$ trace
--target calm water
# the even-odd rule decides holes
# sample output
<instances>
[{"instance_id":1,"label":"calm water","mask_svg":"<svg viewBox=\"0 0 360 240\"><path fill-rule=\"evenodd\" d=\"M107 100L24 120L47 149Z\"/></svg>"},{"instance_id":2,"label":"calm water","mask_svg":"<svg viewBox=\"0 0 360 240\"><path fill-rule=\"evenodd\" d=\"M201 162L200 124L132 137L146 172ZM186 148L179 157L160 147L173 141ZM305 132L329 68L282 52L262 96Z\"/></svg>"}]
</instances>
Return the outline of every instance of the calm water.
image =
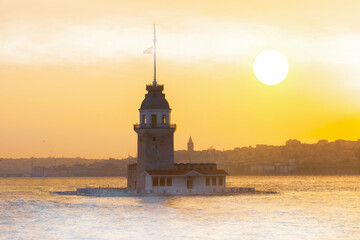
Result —
<instances>
[{"instance_id":1,"label":"calm water","mask_svg":"<svg viewBox=\"0 0 360 240\"><path fill-rule=\"evenodd\" d=\"M360 176L324 177L228 177L228 186L240 186L255 187L259 190L273 190L281 192L276 195L242 195L238 196L198 197L90 197L49 195L49 191L58 191L73 190L78 187L93 186L113 186L124 187L127 181L122 178L12 178L0 179L0 239L288 239L351 239L360 240Z\"/></svg>"}]
</instances>

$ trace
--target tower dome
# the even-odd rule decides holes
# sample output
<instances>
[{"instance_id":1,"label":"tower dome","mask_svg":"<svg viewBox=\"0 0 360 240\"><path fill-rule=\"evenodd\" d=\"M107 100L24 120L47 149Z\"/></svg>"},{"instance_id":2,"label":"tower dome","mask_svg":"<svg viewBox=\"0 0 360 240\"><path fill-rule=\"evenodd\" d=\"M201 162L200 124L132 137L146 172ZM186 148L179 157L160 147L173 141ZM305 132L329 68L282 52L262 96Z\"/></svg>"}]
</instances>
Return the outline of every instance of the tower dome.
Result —
<instances>
[{"instance_id":1,"label":"tower dome","mask_svg":"<svg viewBox=\"0 0 360 240\"><path fill-rule=\"evenodd\" d=\"M145 95L145 99L142 101L141 105L140 110L151 109L159 109L170 110L170 107L168 102L165 97L165 94L162 93L164 86L162 85L147 85L145 89L149 92Z\"/></svg>"}]
</instances>

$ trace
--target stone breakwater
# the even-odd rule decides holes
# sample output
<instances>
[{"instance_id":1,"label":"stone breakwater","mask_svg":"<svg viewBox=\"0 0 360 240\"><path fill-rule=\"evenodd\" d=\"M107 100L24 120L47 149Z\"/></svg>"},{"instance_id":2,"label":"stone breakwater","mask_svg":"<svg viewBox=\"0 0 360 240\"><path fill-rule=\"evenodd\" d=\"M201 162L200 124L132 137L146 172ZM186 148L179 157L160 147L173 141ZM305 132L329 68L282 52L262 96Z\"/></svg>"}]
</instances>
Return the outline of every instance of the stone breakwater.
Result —
<instances>
[{"instance_id":1,"label":"stone breakwater","mask_svg":"<svg viewBox=\"0 0 360 240\"><path fill-rule=\"evenodd\" d=\"M255 188L225 188L220 191L215 190L211 192L204 192L191 189L184 190L180 189L170 190L129 190L126 188L106 188L100 187L98 188L79 188L75 191L51 192L53 194L68 195L91 196L120 196L118 197L125 196L193 196L197 195L197 196L201 195L208 196L219 196L223 195L228 196L228 195L249 194L274 194L278 192L270 191L255 191Z\"/></svg>"}]
</instances>

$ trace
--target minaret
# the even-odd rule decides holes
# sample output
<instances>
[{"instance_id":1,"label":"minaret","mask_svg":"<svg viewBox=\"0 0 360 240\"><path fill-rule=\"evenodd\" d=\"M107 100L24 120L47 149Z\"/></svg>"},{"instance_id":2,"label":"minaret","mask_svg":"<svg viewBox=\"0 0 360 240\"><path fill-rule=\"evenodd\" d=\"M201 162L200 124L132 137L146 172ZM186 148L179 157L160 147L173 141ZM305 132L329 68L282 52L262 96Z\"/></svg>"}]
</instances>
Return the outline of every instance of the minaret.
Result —
<instances>
[{"instance_id":1,"label":"minaret","mask_svg":"<svg viewBox=\"0 0 360 240\"><path fill-rule=\"evenodd\" d=\"M174 169L174 132L176 128L176 124L170 124L170 114L171 110L163 92L165 86L157 84L156 77L156 50L155 46L156 42L155 31L154 27L154 82L150 85L146 85L147 92L139 110L140 123L134 125L134 129L138 136L138 147L137 168L136 189L144 189L145 181L144 170L169 170Z\"/></svg>"},{"instance_id":2,"label":"minaret","mask_svg":"<svg viewBox=\"0 0 360 240\"><path fill-rule=\"evenodd\" d=\"M192 140L191 135L187 144L187 151L189 152L193 152L194 150L194 144Z\"/></svg>"}]
</instances>

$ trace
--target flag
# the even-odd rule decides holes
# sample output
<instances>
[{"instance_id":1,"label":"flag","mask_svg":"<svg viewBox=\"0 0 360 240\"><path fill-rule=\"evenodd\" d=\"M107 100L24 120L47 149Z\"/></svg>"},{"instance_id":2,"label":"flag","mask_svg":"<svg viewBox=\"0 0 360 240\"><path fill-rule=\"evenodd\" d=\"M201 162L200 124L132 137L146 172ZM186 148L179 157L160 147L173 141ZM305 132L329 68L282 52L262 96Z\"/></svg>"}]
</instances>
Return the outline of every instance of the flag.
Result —
<instances>
[{"instance_id":1,"label":"flag","mask_svg":"<svg viewBox=\"0 0 360 240\"><path fill-rule=\"evenodd\" d=\"M151 47L143 51L143 54L152 54L153 52L153 47Z\"/></svg>"}]
</instances>

